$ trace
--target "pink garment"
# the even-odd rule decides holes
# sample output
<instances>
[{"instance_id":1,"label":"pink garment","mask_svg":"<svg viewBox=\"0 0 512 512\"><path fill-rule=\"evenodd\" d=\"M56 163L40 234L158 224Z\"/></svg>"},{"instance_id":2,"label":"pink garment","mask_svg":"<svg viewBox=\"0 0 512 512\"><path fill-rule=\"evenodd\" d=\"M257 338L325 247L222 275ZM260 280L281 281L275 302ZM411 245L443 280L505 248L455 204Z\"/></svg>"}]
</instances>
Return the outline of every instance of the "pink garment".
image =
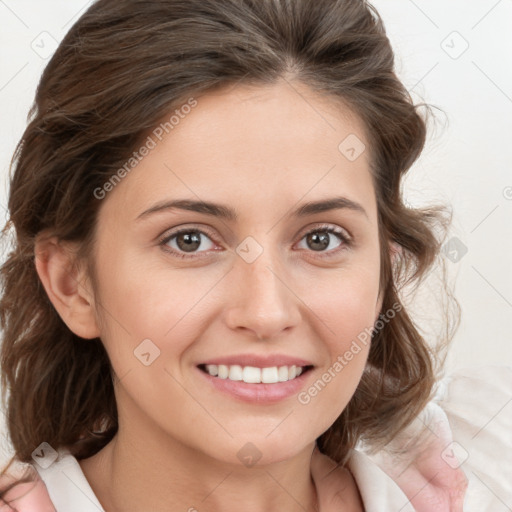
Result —
<instances>
[{"instance_id":1,"label":"pink garment","mask_svg":"<svg viewBox=\"0 0 512 512\"><path fill-rule=\"evenodd\" d=\"M5 503L0 504L0 512L56 512L46 487L44 483L37 474L35 482L22 483L15 486L5 494L4 499L9 505ZM12 482L12 478L5 477L0 479L1 486Z\"/></svg>"}]
</instances>

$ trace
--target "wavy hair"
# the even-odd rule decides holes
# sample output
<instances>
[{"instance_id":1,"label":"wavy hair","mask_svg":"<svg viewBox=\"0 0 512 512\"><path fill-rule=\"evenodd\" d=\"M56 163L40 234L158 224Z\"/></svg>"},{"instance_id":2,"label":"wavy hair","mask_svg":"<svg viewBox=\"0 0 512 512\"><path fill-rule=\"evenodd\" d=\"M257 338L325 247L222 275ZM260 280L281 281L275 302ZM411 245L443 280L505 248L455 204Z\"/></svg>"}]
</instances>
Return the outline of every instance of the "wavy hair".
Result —
<instances>
[{"instance_id":1,"label":"wavy hair","mask_svg":"<svg viewBox=\"0 0 512 512\"><path fill-rule=\"evenodd\" d=\"M43 72L25 130L11 163L8 221L2 233L12 246L0 270L3 292L0 303L0 317L3 334L0 359L8 431L17 460L30 463L33 450L44 440L56 449L66 446L77 459L90 457L107 444L117 432L118 423L111 365L100 338L85 342L68 329L49 300L35 270L34 239L43 231L80 245L79 257L87 258L92 247L99 205L93 191L107 182L163 117L190 98L229 84L271 85L281 79L304 84L328 99L344 103L363 121L371 150L371 171L377 199L381 261L380 286L384 296L382 312L402 303L400 292L407 285L418 286L437 263L444 265L440 250L451 218L442 204L415 209L404 204L401 180L424 149L428 120L417 111L426 104L416 104L394 72L394 54L380 15L368 1L359 0L98 0L81 16L66 35ZM332 426L317 439L318 448L339 463L345 463L350 450L360 441L382 446L408 425L432 397L442 353L455 332L447 318L445 334L434 345L423 337L405 307L399 307L394 318L373 334L366 368L353 397ZM389 255L389 242L400 249L394 265Z\"/></svg>"}]
</instances>

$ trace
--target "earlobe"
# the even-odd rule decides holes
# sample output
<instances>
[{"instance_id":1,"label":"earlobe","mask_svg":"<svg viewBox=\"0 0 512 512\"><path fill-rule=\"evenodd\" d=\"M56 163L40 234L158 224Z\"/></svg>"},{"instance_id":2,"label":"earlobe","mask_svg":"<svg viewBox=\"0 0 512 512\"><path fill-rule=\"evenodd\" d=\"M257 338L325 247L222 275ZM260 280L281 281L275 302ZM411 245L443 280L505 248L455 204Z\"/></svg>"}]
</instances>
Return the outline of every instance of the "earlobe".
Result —
<instances>
[{"instance_id":1,"label":"earlobe","mask_svg":"<svg viewBox=\"0 0 512 512\"><path fill-rule=\"evenodd\" d=\"M37 240L35 247L35 256L34 261L37 272L49 298L59 315L73 333L83 338L90 339L99 337L99 331L94 311L94 301L91 291L85 283L86 279L84 269L73 266L74 256L71 250L58 241L56 237Z\"/></svg>"}]
</instances>

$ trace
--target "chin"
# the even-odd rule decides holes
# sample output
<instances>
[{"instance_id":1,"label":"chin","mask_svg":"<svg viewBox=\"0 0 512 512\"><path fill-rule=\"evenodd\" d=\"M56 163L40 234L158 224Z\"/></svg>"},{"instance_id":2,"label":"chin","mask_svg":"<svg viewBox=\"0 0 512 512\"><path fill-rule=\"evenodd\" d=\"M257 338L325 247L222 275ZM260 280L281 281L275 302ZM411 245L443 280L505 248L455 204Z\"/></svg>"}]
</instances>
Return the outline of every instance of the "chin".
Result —
<instances>
[{"instance_id":1,"label":"chin","mask_svg":"<svg viewBox=\"0 0 512 512\"><path fill-rule=\"evenodd\" d=\"M284 435L273 438L274 434L254 437L245 435L241 438L234 439L226 449L222 455L223 460L227 452L235 453L235 458L229 458L226 462L243 465L249 468L254 467L261 467L282 462L294 458L305 449L308 443L304 443L304 435L295 437L288 435L284 431ZM314 444L314 439L310 442Z\"/></svg>"}]
</instances>

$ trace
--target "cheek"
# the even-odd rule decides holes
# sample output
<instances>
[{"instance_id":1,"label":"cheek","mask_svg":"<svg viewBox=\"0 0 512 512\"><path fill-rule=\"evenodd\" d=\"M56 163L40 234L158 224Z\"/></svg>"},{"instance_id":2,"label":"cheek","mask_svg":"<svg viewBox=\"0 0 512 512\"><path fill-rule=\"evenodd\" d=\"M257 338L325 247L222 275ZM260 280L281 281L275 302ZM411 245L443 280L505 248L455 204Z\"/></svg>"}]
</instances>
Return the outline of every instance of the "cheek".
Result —
<instances>
[{"instance_id":1,"label":"cheek","mask_svg":"<svg viewBox=\"0 0 512 512\"><path fill-rule=\"evenodd\" d=\"M356 389L365 367L370 347L372 330L378 312L377 307L379 279L379 260L372 258L365 265L362 260L356 265L348 266L338 272L331 272L327 281L317 275L316 286L310 283L307 303L317 318L317 335L322 341L322 348L328 350L325 365L319 369L316 380L298 396L298 402L310 410L315 409L322 422L321 428L326 430L343 411Z\"/></svg>"},{"instance_id":2,"label":"cheek","mask_svg":"<svg viewBox=\"0 0 512 512\"><path fill-rule=\"evenodd\" d=\"M329 363L316 370L315 378L297 394L298 407L303 408L306 417L315 418L315 427L319 435L327 430L341 414L349 402L356 390L365 368L369 350L371 337L369 329L363 341L355 336L350 335L346 338L340 338L333 342ZM351 331L361 336L358 329Z\"/></svg>"},{"instance_id":3,"label":"cheek","mask_svg":"<svg viewBox=\"0 0 512 512\"><path fill-rule=\"evenodd\" d=\"M356 261L350 261L340 269L318 272L313 279L306 280L302 290L308 306L321 321L322 331L329 342L331 356L336 356L345 351L351 340L355 338L366 329L372 327L378 313L379 263L378 253L374 258L371 254L366 258L360 258Z\"/></svg>"},{"instance_id":4,"label":"cheek","mask_svg":"<svg viewBox=\"0 0 512 512\"><path fill-rule=\"evenodd\" d=\"M148 264L148 259L130 255L129 251L108 251L106 246L99 257L102 264L98 272L98 279L101 284L98 296L99 306L97 310L103 321L101 336L115 372L120 377L133 370L139 370L141 364L152 361L150 368L155 369L176 371L176 364L199 337L203 328L215 319L215 304L211 304L211 297L215 292L216 285L221 282L226 270L219 268L174 268L163 258L156 258L156 262ZM108 254L118 254L123 253L123 258L111 258Z\"/></svg>"},{"instance_id":5,"label":"cheek","mask_svg":"<svg viewBox=\"0 0 512 512\"><path fill-rule=\"evenodd\" d=\"M332 329L337 337L345 338L343 332L349 332L352 327L365 326L373 321L377 304L378 283L370 280L365 273L352 274L344 273L339 279L329 279L329 290L324 292L323 297L316 296L312 297L316 306L317 310L321 312L321 316L326 318L326 322Z\"/></svg>"},{"instance_id":6,"label":"cheek","mask_svg":"<svg viewBox=\"0 0 512 512\"><path fill-rule=\"evenodd\" d=\"M189 436L193 439L200 438L202 434L190 425L205 426L205 412L200 403L191 398L190 390L183 386L184 379L179 363L183 354L197 337L200 329L198 317L202 305L201 299L219 278L197 279L198 271L171 270L160 266L143 268L138 259L127 257L109 260L106 250L104 263L98 273L98 279L101 284L99 296L99 312L104 320L105 328L102 332L102 339L117 378L116 399L120 416L131 419L133 425L147 425L148 421L155 422L181 440Z\"/></svg>"},{"instance_id":7,"label":"cheek","mask_svg":"<svg viewBox=\"0 0 512 512\"><path fill-rule=\"evenodd\" d=\"M98 258L103 262L98 272L98 279L101 284L98 298L100 303L99 311L111 327L117 330L121 328L125 334L129 332L137 338L148 337L162 338L174 325L192 309L208 284L203 278L199 278L197 269L173 269L163 258L145 257L132 253L127 249L116 249L113 254L123 253L123 257L113 258L106 244Z\"/></svg>"}]
</instances>

